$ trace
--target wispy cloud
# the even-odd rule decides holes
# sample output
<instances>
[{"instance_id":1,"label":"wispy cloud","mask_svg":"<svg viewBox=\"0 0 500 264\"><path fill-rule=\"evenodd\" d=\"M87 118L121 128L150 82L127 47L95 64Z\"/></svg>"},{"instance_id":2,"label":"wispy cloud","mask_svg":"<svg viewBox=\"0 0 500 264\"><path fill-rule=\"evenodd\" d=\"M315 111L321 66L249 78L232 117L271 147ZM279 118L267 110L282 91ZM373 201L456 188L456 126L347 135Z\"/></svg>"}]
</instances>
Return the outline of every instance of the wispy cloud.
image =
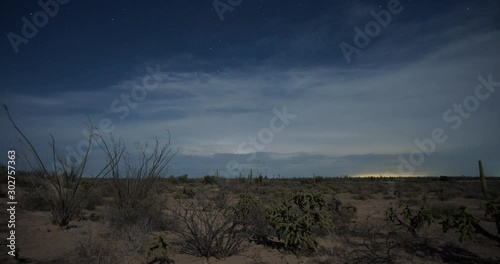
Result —
<instances>
[{"instance_id":1,"label":"wispy cloud","mask_svg":"<svg viewBox=\"0 0 500 264\"><path fill-rule=\"evenodd\" d=\"M96 121L104 117L111 119L116 126L115 135L124 137L129 144L138 140L149 140L156 136L164 139L166 129L170 130L174 146L182 149L174 161L174 172L200 176L216 169L224 170L228 160L236 160L245 168L267 169L268 173L295 176L322 174L329 176L378 173L397 170L398 154L407 154L415 147L413 140L428 137L433 128L442 124L442 113L473 92L477 84L477 76L492 74L495 81L500 79L500 63L497 58L500 45L500 31L487 25L493 24L490 11L472 6L472 14L466 23L455 24L453 18L463 14L466 6L458 5L455 10L429 17L426 21L412 19L412 12L407 12L407 18L397 19L348 67L338 50L338 43L352 36L352 27L366 23L373 5L360 5L345 9L350 20L328 16L334 11L329 11L296 27L285 28L286 40L275 40L271 34L239 47L228 48L234 54L247 52L245 56L207 60L191 54L183 54L167 59L153 61L160 64L162 81L123 121L111 108L112 102L142 83L142 72L100 89L87 89L62 92L49 90L41 95L11 92L3 97L29 136L34 138L38 146L45 146L50 132L61 142L60 146L74 145L83 138L81 131L85 127L86 115ZM484 101L460 129L449 135L450 139L439 147L433 157L417 170L415 174L471 174L476 159L498 159L500 125L497 121L500 108L496 92L491 100ZM238 144L268 125L273 109L286 106L290 113L297 114L297 118L260 153L254 161L248 162L248 154L238 154ZM9 131L9 136L0 138L2 148L10 146L14 135ZM269 47L268 52L259 57L248 55ZM484 10L489 16L475 16ZM308 62L307 55L317 58Z\"/></svg>"}]
</instances>

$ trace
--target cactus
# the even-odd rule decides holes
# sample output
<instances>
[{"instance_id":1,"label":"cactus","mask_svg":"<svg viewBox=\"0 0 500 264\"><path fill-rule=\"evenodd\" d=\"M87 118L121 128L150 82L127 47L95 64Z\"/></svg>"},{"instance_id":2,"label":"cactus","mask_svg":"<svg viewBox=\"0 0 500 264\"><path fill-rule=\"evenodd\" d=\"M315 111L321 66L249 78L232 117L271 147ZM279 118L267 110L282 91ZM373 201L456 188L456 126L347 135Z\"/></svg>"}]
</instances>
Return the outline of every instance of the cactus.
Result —
<instances>
[{"instance_id":1,"label":"cactus","mask_svg":"<svg viewBox=\"0 0 500 264\"><path fill-rule=\"evenodd\" d=\"M280 240L283 239L285 247L296 253L303 250L310 251L314 251L317 246L317 242L314 237L314 232L319 229L329 231L333 228L332 215L328 210L326 201L321 194L307 193L300 191L290 199L273 205L268 208L267 219L276 231Z\"/></svg>"},{"instance_id":2,"label":"cactus","mask_svg":"<svg viewBox=\"0 0 500 264\"><path fill-rule=\"evenodd\" d=\"M465 206L463 206L451 213L443 215L441 223L444 232L446 232L450 229L457 229L461 235L459 239L460 243L464 241L466 237L473 239L476 234L480 234L483 236L500 244L500 197L492 198L489 197L482 162L478 161L481 184L485 200L487 200L485 207L485 216L489 216L494 222L496 226L497 232L496 234L492 233L481 226L478 218L467 211Z\"/></svg>"},{"instance_id":3,"label":"cactus","mask_svg":"<svg viewBox=\"0 0 500 264\"><path fill-rule=\"evenodd\" d=\"M407 228L408 232L411 232L412 235L416 237L417 235L417 231L426 226L429 227L434 221L432 214L428 207L424 204L416 213L414 210L410 209L408 205L401 204L398 208L402 208L401 212L393 207L388 208L385 213L385 220L394 224L398 226L402 226ZM401 216L402 218L398 217Z\"/></svg>"},{"instance_id":4,"label":"cactus","mask_svg":"<svg viewBox=\"0 0 500 264\"><path fill-rule=\"evenodd\" d=\"M470 240L474 239L475 231L475 225L477 225L478 219L473 215L466 211L466 206L462 206L457 210L452 213L444 215L443 219L440 223L442 227L444 233L451 229L456 229L460 232L460 236L459 241L463 242L467 236Z\"/></svg>"},{"instance_id":5,"label":"cactus","mask_svg":"<svg viewBox=\"0 0 500 264\"><path fill-rule=\"evenodd\" d=\"M479 166L479 170L481 183L482 189L484 196L485 200L489 199L488 198L488 194L486 180L484 173L483 166L482 167L482 162L480 159L478 162Z\"/></svg>"}]
</instances>

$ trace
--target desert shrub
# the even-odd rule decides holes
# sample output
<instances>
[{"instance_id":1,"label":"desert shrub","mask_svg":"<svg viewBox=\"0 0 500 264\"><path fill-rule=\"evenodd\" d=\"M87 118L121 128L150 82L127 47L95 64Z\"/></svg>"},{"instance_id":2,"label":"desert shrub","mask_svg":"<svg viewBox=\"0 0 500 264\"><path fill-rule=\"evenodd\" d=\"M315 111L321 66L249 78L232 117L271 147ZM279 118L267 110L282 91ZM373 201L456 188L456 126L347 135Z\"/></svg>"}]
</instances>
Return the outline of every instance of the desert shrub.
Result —
<instances>
[{"instance_id":1,"label":"desert shrub","mask_svg":"<svg viewBox=\"0 0 500 264\"><path fill-rule=\"evenodd\" d=\"M252 226L240 218L246 214L237 210L233 204L233 200L225 193L218 193L212 196L208 193L204 192L200 192L198 199L192 200L178 199L176 207L171 210L172 223L170 231L177 235L183 242L183 246L182 251L188 254L205 257L208 260L211 256L220 259L239 253L243 248L244 244L252 235Z\"/></svg>"},{"instance_id":2,"label":"desert shrub","mask_svg":"<svg viewBox=\"0 0 500 264\"><path fill-rule=\"evenodd\" d=\"M500 244L500 196L491 196L491 193L487 189L487 184L481 161L478 161L479 165L481 185L485 200L487 201L484 207L485 216L495 223L496 229L496 234L491 232L483 227L480 223L478 217L470 213L465 206L460 206L458 209L446 214L442 215L440 223L442 226L444 233L451 229L457 229L460 233L459 241L462 242L467 238L474 239L475 234L479 234Z\"/></svg>"},{"instance_id":3,"label":"desert shrub","mask_svg":"<svg viewBox=\"0 0 500 264\"><path fill-rule=\"evenodd\" d=\"M260 199L254 195L250 194L242 194L239 199L235 207L235 218L241 222L245 225L250 227L249 231L250 231L254 239L262 241L267 237L272 234L272 229L266 217L267 214L266 207Z\"/></svg>"},{"instance_id":4,"label":"desert shrub","mask_svg":"<svg viewBox=\"0 0 500 264\"><path fill-rule=\"evenodd\" d=\"M373 199L375 197L370 193L367 192L363 190L361 191L359 191L359 193L352 195L352 198L356 200L360 200L364 201L369 199Z\"/></svg>"},{"instance_id":5,"label":"desert shrub","mask_svg":"<svg viewBox=\"0 0 500 264\"><path fill-rule=\"evenodd\" d=\"M398 250L406 247L411 241L415 241L415 237L411 237L407 232L398 232L395 226L391 226L387 227L374 225L370 215L362 221L353 225L347 233L340 236L340 240L344 243L342 248L348 248L348 251L339 250L331 253L337 255L337 261L334 263L407 263L411 261L404 255Z\"/></svg>"},{"instance_id":6,"label":"desert shrub","mask_svg":"<svg viewBox=\"0 0 500 264\"><path fill-rule=\"evenodd\" d=\"M434 221L432 214L429 208L425 204L417 211L411 209L408 205L400 204L398 208L390 207L385 211L385 220L390 223L394 224L395 226L399 226L407 229L413 236L417 236L417 231L424 227L431 225Z\"/></svg>"},{"instance_id":7,"label":"desert shrub","mask_svg":"<svg viewBox=\"0 0 500 264\"><path fill-rule=\"evenodd\" d=\"M165 180L170 184L174 184L172 185L178 184L182 184L187 183L191 180L189 178L188 180L188 175L186 174L178 176L171 175Z\"/></svg>"},{"instance_id":8,"label":"desert shrub","mask_svg":"<svg viewBox=\"0 0 500 264\"><path fill-rule=\"evenodd\" d=\"M126 149L122 140L117 141L111 138L112 146L110 146L102 140L103 144L101 146L105 153L110 163L111 173L111 178L108 182L112 188L112 192L114 201L118 207L135 207L144 200L150 198L149 196L153 193L161 177L167 173L172 158L177 152L172 149L170 143L170 135L165 143L161 143L155 138L154 145L151 149L147 143L142 146L137 143L136 146L137 154L134 156L126 152L121 159L122 155Z\"/></svg>"},{"instance_id":9,"label":"desert shrub","mask_svg":"<svg viewBox=\"0 0 500 264\"><path fill-rule=\"evenodd\" d=\"M369 182L371 183L365 187L368 193L374 194L379 193L386 195L389 194L389 187L386 182L381 181L372 179L373 182Z\"/></svg>"},{"instance_id":10,"label":"desert shrub","mask_svg":"<svg viewBox=\"0 0 500 264\"><path fill-rule=\"evenodd\" d=\"M444 215L452 213L455 209L454 207L448 204L443 204L433 204L429 205L429 208L434 219L439 219Z\"/></svg>"},{"instance_id":11,"label":"desert shrub","mask_svg":"<svg viewBox=\"0 0 500 264\"><path fill-rule=\"evenodd\" d=\"M195 189L191 188L186 188L184 187L182 191L182 194L186 196L186 197L191 199L195 197L196 196L196 192Z\"/></svg>"},{"instance_id":12,"label":"desert shrub","mask_svg":"<svg viewBox=\"0 0 500 264\"><path fill-rule=\"evenodd\" d=\"M214 176L211 176L207 175L205 176L204 176L202 181L204 185L215 184L218 182L218 177Z\"/></svg>"},{"instance_id":13,"label":"desert shrub","mask_svg":"<svg viewBox=\"0 0 500 264\"><path fill-rule=\"evenodd\" d=\"M120 233L126 233L132 230L140 227L144 227L146 232L166 230L170 224L167 217L163 212L164 206L162 201L159 197L151 196L150 199L144 199L135 203L125 206L118 207L115 203L110 203L107 207L106 216L111 228Z\"/></svg>"},{"instance_id":14,"label":"desert shrub","mask_svg":"<svg viewBox=\"0 0 500 264\"><path fill-rule=\"evenodd\" d=\"M143 144L135 143L137 153L135 155L125 152L125 148L123 140L116 140L112 137L108 140L101 140L100 145L104 152L110 165L111 176L107 183L111 188L112 200L108 205L108 219L112 228L118 232L126 234L129 240L139 243L142 241L137 240L130 234L138 232L137 230L142 230L146 233L149 231L162 230L166 228L167 222L166 216L162 213L165 196L160 191L162 181L161 177L166 175L172 158L177 152L171 148L170 137L168 133L168 139L163 144L156 138L152 147L147 143Z\"/></svg>"},{"instance_id":15,"label":"desert shrub","mask_svg":"<svg viewBox=\"0 0 500 264\"><path fill-rule=\"evenodd\" d=\"M437 194L438 198L442 201L446 201L454 198L461 197L463 196L463 192L460 190L453 188L449 186L442 186L438 189Z\"/></svg>"},{"instance_id":16,"label":"desert shrub","mask_svg":"<svg viewBox=\"0 0 500 264\"><path fill-rule=\"evenodd\" d=\"M51 209L49 205L41 195L42 195L43 192L28 189L28 190L20 195L19 196L20 203L22 204L24 209L31 211L50 211Z\"/></svg>"},{"instance_id":17,"label":"desert shrub","mask_svg":"<svg viewBox=\"0 0 500 264\"><path fill-rule=\"evenodd\" d=\"M93 192L94 193L89 194L85 202L84 210L85 209L91 211L95 210L96 208L96 206L101 205L103 204L103 200L101 195L97 193Z\"/></svg>"},{"instance_id":18,"label":"desert shrub","mask_svg":"<svg viewBox=\"0 0 500 264\"><path fill-rule=\"evenodd\" d=\"M415 182L412 182L408 180L407 180L400 182L396 182L394 189L394 193L398 198L403 197L415 197L419 195L423 190L422 191L422 187L419 183Z\"/></svg>"},{"instance_id":19,"label":"desert shrub","mask_svg":"<svg viewBox=\"0 0 500 264\"><path fill-rule=\"evenodd\" d=\"M147 263L175 263L171 259L174 253L172 246L167 242L165 240L163 236L159 235L150 235L146 243L139 249L139 253L144 254L146 259Z\"/></svg>"},{"instance_id":20,"label":"desert shrub","mask_svg":"<svg viewBox=\"0 0 500 264\"><path fill-rule=\"evenodd\" d=\"M356 216L357 208L349 204L344 204L340 201L335 198L335 195L331 195L331 196L327 203L328 208L331 213L332 211L332 221L334 226L337 233L345 233L348 228L348 226L353 220Z\"/></svg>"},{"instance_id":21,"label":"desert shrub","mask_svg":"<svg viewBox=\"0 0 500 264\"><path fill-rule=\"evenodd\" d=\"M497 230L496 234L492 233L483 227L480 223L478 217L470 213L465 206L462 206L450 213L444 214L440 223L442 226L444 233L451 229L455 229L460 232L459 242L463 242L467 238L474 239L475 235L479 234L500 244L500 198L488 200L485 206L485 216L490 218L490 220L494 222Z\"/></svg>"},{"instance_id":22,"label":"desert shrub","mask_svg":"<svg viewBox=\"0 0 500 264\"><path fill-rule=\"evenodd\" d=\"M61 227L67 227L70 221L74 219L78 216L85 205L85 199L93 190L82 190L81 185L84 182L83 177L90 155L90 150L97 133L95 126L89 121L88 127L89 131L89 135L86 144L86 152L80 157L75 157L67 158L56 150L55 140L51 135L52 164L43 161L34 146L26 136L19 128L11 116L6 104L4 106L7 116L10 122L21 138L21 142L29 152L26 156L28 160L26 163L31 167L30 175L26 177L30 186L32 186L34 191L38 192L38 196L47 204L50 209L52 218L52 223ZM95 179L99 179L105 176L109 171L109 165L116 160L109 160L109 162L95 175L90 178Z\"/></svg>"},{"instance_id":23,"label":"desert shrub","mask_svg":"<svg viewBox=\"0 0 500 264\"><path fill-rule=\"evenodd\" d=\"M421 205L423 201L414 197L411 197L407 198L400 198L399 200L399 204L404 204L410 206L417 206Z\"/></svg>"},{"instance_id":24,"label":"desert shrub","mask_svg":"<svg viewBox=\"0 0 500 264\"><path fill-rule=\"evenodd\" d=\"M443 219L440 223L445 233L451 229L456 229L460 232L460 236L459 241L462 242L464 241L466 237L473 239L475 234L474 226L478 223L478 218L467 211L465 206L461 206L458 210L454 210L453 212L443 215Z\"/></svg>"},{"instance_id":25,"label":"desert shrub","mask_svg":"<svg viewBox=\"0 0 500 264\"><path fill-rule=\"evenodd\" d=\"M96 206L104 204L103 203L102 194L96 190L92 192L91 190L95 188L96 182L85 181L81 183L81 186L79 192L84 193L82 194L87 194L86 197L83 202L85 203L84 207L83 208L87 210L91 211L95 210Z\"/></svg>"},{"instance_id":26,"label":"desert shrub","mask_svg":"<svg viewBox=\"0 0 500 264\"><path fill-rule=\"evenodd\" d=\"M307 193L299 191L291 199L273 204L268 208L267 218L272 227L275 229L279 240L283 240L285 247L295 253L304 252L310 252L315 250L318 244L314 235L317 230L330 230L333 228L332 215L328 209L326 200L322 195L314 193Z\"/></svg>"},{"instance_id":27,"label":"desert shrub","mask_svg":"<svg viewBox=\"0 0 500 264\"><path fill-rule=\"evenodd\" d=\"M111 247L110 243L107 243L102 237L98 235L94 229L87 227L84 233L83 239L79 239L76 249L77 251L77 256L76 263L117 263L118 259L113 253L114 251Z\"/></svg>"},{"instance_id":28,"label":"desert shrub","mask_svg":"<svg viewBox=\"0 0 500 264\"><path fill-rule=\"evenodd\" d=\"M350 222L355 216L357 212L357 208L348 203L349 204L343 204L342 202L335 198L335 197L334 193L327 202L328 209L334 214L334 221Z\"/></svg>"}]
</instances>

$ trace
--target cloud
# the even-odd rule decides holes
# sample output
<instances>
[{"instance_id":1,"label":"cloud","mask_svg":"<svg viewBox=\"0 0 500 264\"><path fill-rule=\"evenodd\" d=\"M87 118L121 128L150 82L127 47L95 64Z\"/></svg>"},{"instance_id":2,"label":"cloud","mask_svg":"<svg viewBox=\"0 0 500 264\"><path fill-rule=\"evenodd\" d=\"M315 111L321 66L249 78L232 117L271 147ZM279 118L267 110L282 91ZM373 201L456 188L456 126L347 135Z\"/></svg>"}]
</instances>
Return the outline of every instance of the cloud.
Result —
<instances>
[{"instance_id":1,"label":"cloud","mask_svg":"<svg viewBox=\"0 0 500 264\"><path fill-rule=\"evenodd\" d=\"M123 120L111 107L112 102L120 99L141 83L146 70L100 90L93 89L63 92L52 91L46 86L47 93L40 95L10 92L5 98L19 123L41 148L47 145L49 133L53 133L62 148L75 145L84 138L81 132L85 127L86 114L97 123L103 118L109 118L116 127L114 135L125 138L127 143L150 140L156 136L165 140L167 128L171 131L173 145L182 149L174 161L174 173L201 176L217 169L224 170L229 161L236 159L244 169L268 170L269 174L292 176L307 176L313 173L329 176L364 174L397 171L398 155L408 155L415 147L414 140L428 138L435 127L442 127L448 132L449 140L438 146L436 153L417 169L416 174L472 174L475 160L485 156L489 163L498 158L500 123L495 121L500 110L496 92L455 131L449 129L449 124L443 121L443 113L472 94L478 83L477 76L492 74L494 80L500 80L500 63L496 57L500 46L500 31L484 25L492 21L487 18L470 19L470 24L453 25L453 18L459 15L461 6L448 13L429 18L429 24L410 19L394 20L379 39L375 41L348 67L344 61L309 60L299 63L302 56L330 56L338 52L338 43L352 36L352 25L363 25L369 17L363 15L372 6L345 10L353 21L342 22L340 18L329 18L329 12L306 23L302 27L286 29L289 34L303 37L285 41L286 46L266 37L248 45L249 53L236 58L228 65L223 64L229 60L223 58L210 61L186 53L167 60L159 60L162 82L156 89L149 91L146 98L137 104ZM275 108L280 109L285 106L291 114L297 115L283 131L274 135L274 139L251 162L247 161L250 154L238 154L238 146L250 137L258 137L259 131L268 127ZM253 51L271 45L277 45L264 60L257 60L249 54ZM0 142L3 148L12 147L15 134L10 131ZM413 16L409 5L402 15ZM345 25L338 34L332 31L340 25ZM491 167L491 171L499 171L498 167ZM7 122L3 115L2 122Z\"/></svg>"}]
</instances>

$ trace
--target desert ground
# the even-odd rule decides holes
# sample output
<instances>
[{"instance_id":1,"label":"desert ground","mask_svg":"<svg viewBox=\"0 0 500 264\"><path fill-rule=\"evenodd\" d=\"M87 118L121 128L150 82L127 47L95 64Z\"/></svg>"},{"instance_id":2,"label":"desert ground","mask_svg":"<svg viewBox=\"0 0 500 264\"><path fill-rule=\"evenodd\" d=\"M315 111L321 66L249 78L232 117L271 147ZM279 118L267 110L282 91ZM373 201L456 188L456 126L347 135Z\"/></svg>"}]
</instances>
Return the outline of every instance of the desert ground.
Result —
<instances>
[{"instance_id":1,"label":"desert ground","mask_svg":"<svg viewBox=\"0 0 500 264\"><path fill-rule=\"evenodd\" d=\"M227 179L212 176L199 179L180 176L157 180L150 194L140 201L118 208L111 180L84 180L85 186L94 186L92 192L85 197L83 210L65 226L53 225L51 210L30 184L17 183L16 240L17 258L7 255L6 240L3 239L1 263L255 263L500 263L499 242L475 232L460 241L461 234L456 227L443 233L443 219L463 206L485 230L496 235L497 231L493 218L485 214L485 200L478 177L378 178L326 178L272 179L268 177ZM500 180L488 177L488 187L493 196L500 186ZM425 217L418 218L425 207L432 221L425 225ZM1 200L4 205L7 201L6 186L2 185ZM388 219L387 210L392 207L396 212L396 218ZM300 213L287 215L272 206ZM6 225L2 223L1 236L8 237ZM9 219L8 211L2 210L2 219ZM405 208L413 214L405 218L403 212ZM288 238L284 226L292 230ZM301 212L308 217L301 219ZM234 247L226 248L232 242ZM294 236L294 231L302 234Z\"/></svg>"}]
</instances>

